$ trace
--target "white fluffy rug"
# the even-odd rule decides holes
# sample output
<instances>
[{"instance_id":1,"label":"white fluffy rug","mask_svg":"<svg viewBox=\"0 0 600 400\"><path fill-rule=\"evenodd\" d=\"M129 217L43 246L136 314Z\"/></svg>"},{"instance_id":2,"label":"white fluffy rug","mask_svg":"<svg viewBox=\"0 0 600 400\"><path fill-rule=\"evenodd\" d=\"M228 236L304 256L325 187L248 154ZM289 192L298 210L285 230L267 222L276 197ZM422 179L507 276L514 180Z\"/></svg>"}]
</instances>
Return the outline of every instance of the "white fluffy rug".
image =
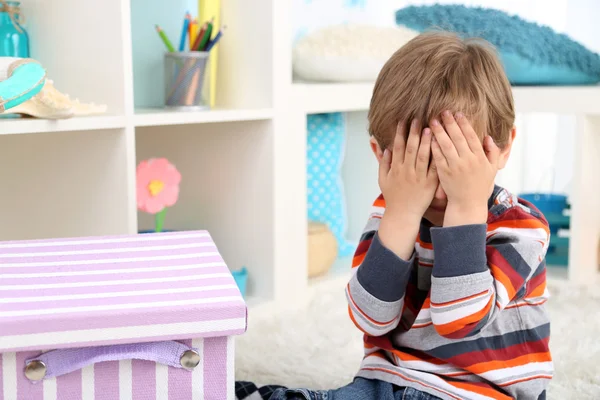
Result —
<instances>
[{"instance_id":1,"label":"white fluffy rug","mask_svg":"<svg viewBox=\"0 0 600 400\"><path fill-rule=\"evenodd\" d=\"M346 301L343 290L349 276L345 275L316 286L306 309L278 314L254 316L250 310L248 332L236 340L236 380L251 380L259 384L280 384L292 387L307 387L317 389L328 389L343 386L352 380L362 357L362 344L361 335L348 318ZM552 295L548 307L552 320L551 348L555 365L555 375L549 391L549 399L600 400L600 291L581 287L575 287L565 282L552 281L548 284Z\"/></svg>"}]
</instances>

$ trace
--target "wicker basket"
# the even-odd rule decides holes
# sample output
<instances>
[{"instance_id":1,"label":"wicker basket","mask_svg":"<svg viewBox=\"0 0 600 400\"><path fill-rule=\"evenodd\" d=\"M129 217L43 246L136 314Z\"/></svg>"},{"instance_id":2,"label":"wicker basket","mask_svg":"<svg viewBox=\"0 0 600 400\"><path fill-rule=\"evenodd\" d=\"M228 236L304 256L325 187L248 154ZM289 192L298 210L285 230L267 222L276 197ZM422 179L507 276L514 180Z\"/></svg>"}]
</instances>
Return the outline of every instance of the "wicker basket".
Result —
<instances>
[{"instance_id":1,"label":"wicker basket","mask_svg":"<svg viewBox=\"0 0 600 400\"><path fill-rule=\"evenodd\" d=\"M337 257L338 251L338 245L335 237L326 224L310 221L308 227L308 275L310 278L319 276L325 274L331 267Z\"/></svg>"}]
</instances>

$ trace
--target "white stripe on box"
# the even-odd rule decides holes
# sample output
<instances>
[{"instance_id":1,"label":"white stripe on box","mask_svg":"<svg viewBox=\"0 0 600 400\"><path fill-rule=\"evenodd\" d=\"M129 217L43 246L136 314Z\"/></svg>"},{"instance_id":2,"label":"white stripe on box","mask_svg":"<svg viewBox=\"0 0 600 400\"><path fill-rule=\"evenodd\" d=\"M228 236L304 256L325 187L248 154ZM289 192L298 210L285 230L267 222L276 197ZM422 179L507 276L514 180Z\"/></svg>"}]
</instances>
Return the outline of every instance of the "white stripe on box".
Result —
<instances>
[{"instance_id":1,"label":"white stripe on box","mask_svg":"<svg viewBox=\"0 0 600 400\"><path fill-rule=\"evenodd\" d=\"M124 338L130 339L145 338L169 338L175 335L193 337L198 334L209 332L218 332L245 329L246 323L246 317L227 319L203 321L167 324L132 326L125 327L83 330L39 333L22 335L0 336L0 347L6 351L19 348L29 348L33 342L38 347L49 347L61 344L75 344L84 343L91 346L96 342L114 341ZM16 359L14 363L16 370Z\"/></svg>"},{"instance_id":2,"label":"white stripe on box","mask_svg":"<svg viewBox=\"0 0 600 400\"><path fill-rule=\"evenodd\" d=\"M226 357L227 361L227 373L226 377L227 391L227 400L234 400L235 396L235 373L234 369L235 359L235 340L233 336L227 336L227 353Z\"/></svg>"},{"instance_id":3,"label":"white stripe on box","mask_svg":"<svg viewBox=\"0 0 600 400\"><path fill-rule=\"evenodd\" d=\"M82 400L94 400L95 396L94 387L94 364L82 367Z\"/></svg>"},{"instance_id":4,"label":"white stripe on box","mask_svg":"<svg viewBox=\"0 0 600 400\"><path fill-rule=\"evenodd\" d=\"M3 353L2 356L3 389L3 400L17 400L17 372L16 353Z\"/></svg>"},{"instance_id":5,"label":"white stripe on box","mask_svg":"<svg viewBox=\"0 0 600 400\"><path fill-rule=\"evenodd\" d=\"M181 293L202 292L237 288L237 285L233 284L227 285L218 285L203 287L180 288L166 289L145 290L121 292L111 292L86 294L64 295L42 296L38 296L14 298L0 298L0 304L24 303L57 301L62 300L73 300L122 297L170 294Z\"/></svg>"},{"instance_id":6,"label":"white stripe on box","mask_svg":"<svg viewBox=\"0 0 600 400\"><path fill-rule=\"evenodd\" d=\"M45 379L43 382L43 400L57 400L57 382L56 377L52 377L54 378Z\"/></svg>"},{"instance_id":7,"label":"white stripe on box","mask_svg":"<svg viewBox=\"0 0 600 400\"><path fill-rule=\"evenodd\" d=\"M113 286L118 285L143 284L148 283L174 282L181 281L188 281L192 280L231 277L231 274L227 273L215 273L213 274L193 275L169 277L126 280L96 281L97 282L82 282L58 284L47 284L25 285L12 285L0 286L0 291L19 290L30 290L51 289L83 287Z\"/></svg>"},{"instance_id":8,"label":"white stripe on box","mask_svg":"<svg viewBox=\"0 0 600 400\"><path fill-rule=\"evenodd\" d=\"M204 400L204 384L203 380L204 376L204 338L198 338L192 340L192 347L197 349L200 356L200 362L198 366L192 370L192 400Z\"/></svg>"},{"instance_id":9,"label":"white stripe on box","mask_svg":"<svg viewBox=\"0 0 600 400\"><path fill-rule=\"evenodd\" d=\"M23 310L0 312L0 317L16 317L27 316L52 315L68 313L81 312L124 310L140 309L160 307L182 306L187 305L208 304L226 302L239 300L239 296L223 296L211 298L193 299L157 302L147 303L135 303L119 304L92 306L72 307L66 307L50 309L28 310Z\"/></svg>"},{"instance_id":10,"label":"white stripe on box","mask_svg":"<svg viewBox=\"0 0 600 400\"><path fill-rule=\"evenodd\" d=\"M36 267L64 266L71 265L96 265L121 263L142 262L152 261L189 259L191 258L217 256L221 256L219 252L206 252L202 253L182 254L177 255L155 256L139 257L117 258L90 260L55 261L43 262L11 263L6 263L0 264L0 268L13 268Z\"/></svg>"},{"instance_id":11,"label":"white stripe on box","mask_svg":"<svg viewBox=\"0 0 600 400\"><path fill-rule=\"evenodd\" d=\"M156 363L156 400L168 400L168 392L169 392L168 388L169 366L160 363Z\"/></svg>"},{"instance_id":12,"label":"white stripe on box","mask_svg":"<svg viewBox=\"0 0 600 400\"><path fill-rule=\"evenodd\" d=\"M104 275L130 273L140 273L166 271L179 270L186 270L200 268L219 267L227 265L222 262L212 262L209 263L173 266L153 267L118 269L104 269L88 271L66 271L46 273L16 274L0 274L0 279L40 278L70 276L83 276Z\"/></svg>"},{"instance_id":13,"label":"white stripe on box","mask_svg":"<svg viewBox=\"0 0 600 400\"><path fill-rule=\"evenodd\" d=\"M111 248L107 249L76 250L68 251L57 251L28 253L10 253L0 254L0 258L36 257L57 256L93 255L94 254L115 254L122 253L143 252L150 253L155 251L168 250L175 250L206 247L215 247L214 243L210 242L198 243L190 243L173 245L169 245L146 247Z\"/></svg>"},{"instance_id":14,"label":"white stripe on box","mask_svg":"<svg viewBox=\"0 0 600 400\"><path fill-rule=\"evenodd\" d=\"M49 240L44 242L33 243L29 242L24 242L6 243L0 244L0 249L30 248L37 247L75 246L83 245L98 244L127 243L174 240L204 238L211 236L206 232L201 233L195 233L171 235L133 235L125 237L115 238L81 240L63 241L53 241Z\"/></svg>"},{"instance_id":15,"label":"white stripe on box","mask_svg":"<svg viewBox=\"0 0 600 400\"><path fill-rule=\"evenodd\" d=\"M132 384L133 386L132 377L132 360L119 360L119 400L132 400L133 391Z\"/></svg>"}]
</instances>

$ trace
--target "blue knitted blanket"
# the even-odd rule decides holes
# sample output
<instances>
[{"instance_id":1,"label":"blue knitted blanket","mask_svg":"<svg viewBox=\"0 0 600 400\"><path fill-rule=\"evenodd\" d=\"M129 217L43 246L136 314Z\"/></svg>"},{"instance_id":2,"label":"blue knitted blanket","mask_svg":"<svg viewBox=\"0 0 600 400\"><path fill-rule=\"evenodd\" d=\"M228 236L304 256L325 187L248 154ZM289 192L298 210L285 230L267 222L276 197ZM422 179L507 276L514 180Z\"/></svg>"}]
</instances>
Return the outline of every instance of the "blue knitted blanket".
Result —
<instances>
[{"instance_id":1,"label":"blue knitted blanket","mask_svg":"<svg viewBox=\"0 0 600 400\"><path fill-rule=\"evenodd\" d=\"M600 56L564 34L558 33L548 27L527 21L517 16L511 15L499 10L459 5L435 5L431 6L409 6L396 11L396 23L421 32L432 29L440 29L457 33L465 37L480 37L490 42L498 49L501 54L510 54L512 58L518 57L529 65L545 66L547 73L548 67L559 67L563 72L568 70L578 74L579 78L588 83L600 81Z\"/></svg>"}]
</instances>

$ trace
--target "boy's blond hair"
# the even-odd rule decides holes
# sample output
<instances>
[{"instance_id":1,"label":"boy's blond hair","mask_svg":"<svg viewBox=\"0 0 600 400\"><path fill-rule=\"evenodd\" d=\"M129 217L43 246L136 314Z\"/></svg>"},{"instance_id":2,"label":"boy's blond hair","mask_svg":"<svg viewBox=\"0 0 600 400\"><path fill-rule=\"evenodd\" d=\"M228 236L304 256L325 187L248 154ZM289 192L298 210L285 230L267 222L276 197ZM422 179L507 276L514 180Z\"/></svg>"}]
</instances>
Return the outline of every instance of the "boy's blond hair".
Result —
<instances>
[{"instance_id":1,"label":"boy's blond hair","mask_svg":"<svg viewBox=\"0 0 600 400\"><path fill-rule=\"evenodd\" d=\"M375 84L368 117L369 123L369 132L378 142L382 149L391 147L397 124L401 120L407 128L413 119L418 119L426 127L431 119L438 118L442 111L462 112L468 118L481 138L489 134L499 147L503 147L508 141L515 117L514 106L511 87L495 50L489 43L481 39L463 39L454 34L443 32L430 32L421 34L403 46L386 62L379 75Z\"/></svg>"}]
</instances>

